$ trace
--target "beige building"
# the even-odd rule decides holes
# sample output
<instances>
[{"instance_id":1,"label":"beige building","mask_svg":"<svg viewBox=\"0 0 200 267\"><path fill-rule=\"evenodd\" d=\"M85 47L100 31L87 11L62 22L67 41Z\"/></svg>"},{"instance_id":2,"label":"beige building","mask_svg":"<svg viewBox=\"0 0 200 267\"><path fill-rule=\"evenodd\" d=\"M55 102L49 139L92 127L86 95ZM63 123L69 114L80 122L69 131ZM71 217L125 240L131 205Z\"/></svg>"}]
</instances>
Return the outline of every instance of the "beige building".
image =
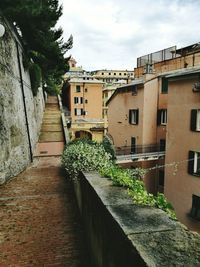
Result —
<instances>
[{"instance_id":1,"label":"beige building","mask_svg":"<svg viewBox=\"0 0 200 267\"><path fill-rule=\"evenodd\" d=\"M117 82L121 80L125 80L127 82L125 83L130 83L134 78L134 71L122 70L110 70L102 69L104 70L100 70L92 71L91 74L92 75L97 79L107 84L111 84L115 82Z\"/></svg>"},{"instance_id":2,"label":"beige building","mask_svg":"<svg viewBox=\"0 0 200 267\"><path fill-rule=\"evenodd\" d=\"M65 105L69 111L66 113L67 117L70 127L70 133L72 139L76 138L87 137L93 140L102 141L105 129L104 121L102 117L102 93L103 83L95 79L94 77L86 75L79 76L70 78L65 84L63 94L66 99Z\"/></svg>"},{"instance_id":3,"label":"beige building","mask_svg":"<svg viewBox=\"0 0 200 267\"><path fill-rule=\"evenodd\" d=\"M172 74L167 76L169 82L168 99L168 114L167 137L165 163L170 165L165 168L165 183L164 192L166 196L173 205L177 214L179 220L185 224L191 229L200 232L200 78L200 65L199 68L189 68L175 72Z\"/></svg>"},{"instance_id":4,"label":"beige building","mask_svg":"<svg viewBox=\"0 0 200 267\"><path fill-rule=\"evenodd\" d=\"M112 138L118 155L118 162L124 166L138 167L139 166L148 169L148 172L144 179L147 189L151 192L155 193L159 191L165 193L170 202L174 205L178 218L190 228L200 232L200 224L196 221L194 222L188 214L190 214L192 205L192 198L197 207L193 212L198 219L200 213L199 206L199 190L200 186L199 181L196 175L187 174L188 160L183 164L173 166L170 168L164 166L171 163L186 160L189 154L194 166L192 170L197 170L199 165L198 156L199 151L198 141L200 140L197 131L191 131L188 125L189 115L192 111L196 116L194 120L198 125L199 103L198 93L193 93L192 89L198 81L198 75L193 73L189 75L185 74L194 68L200 69L199 44L177 50L171 49L159 51L159 55L169 55L160 62L156 61L152 64L148 64L147 59L144 65L135 69L136 79L130 84L117 89L108 102L108 132ZM159 59L157 52L144 57L152 61L154 58ZM178 72L185 73L180 80L180 78ZM185 127L187 121L187 132ZM170 50L172 53L170 58Z\"/></svg>"}]
</instances>

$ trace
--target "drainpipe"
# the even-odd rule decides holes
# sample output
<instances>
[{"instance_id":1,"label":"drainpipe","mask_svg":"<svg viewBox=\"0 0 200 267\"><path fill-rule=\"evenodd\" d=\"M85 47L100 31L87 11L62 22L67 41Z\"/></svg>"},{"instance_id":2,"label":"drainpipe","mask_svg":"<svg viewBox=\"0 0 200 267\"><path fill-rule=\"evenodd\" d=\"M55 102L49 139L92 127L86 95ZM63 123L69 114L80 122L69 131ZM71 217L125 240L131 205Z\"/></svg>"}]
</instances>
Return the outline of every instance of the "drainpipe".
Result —
<instances>
[{"instance_id":1,"label":"drainpipe","mask_svg":"<svg viewBox=\"0 0 200 267\"><path fill-rule=\"evenodd\" d=\"M27 115L27 111L25 97L23 81L22 72L21 64L20 59L19 46L17 41L16 41L17 57L18 61L18 65L20 77L20 82L21 88L23 99L24 111L26 124L28 140L29 145L30 157L31 162L33 162L33 155L31 143L30 133L28 119Z\"/></svg>"}]
</instances>

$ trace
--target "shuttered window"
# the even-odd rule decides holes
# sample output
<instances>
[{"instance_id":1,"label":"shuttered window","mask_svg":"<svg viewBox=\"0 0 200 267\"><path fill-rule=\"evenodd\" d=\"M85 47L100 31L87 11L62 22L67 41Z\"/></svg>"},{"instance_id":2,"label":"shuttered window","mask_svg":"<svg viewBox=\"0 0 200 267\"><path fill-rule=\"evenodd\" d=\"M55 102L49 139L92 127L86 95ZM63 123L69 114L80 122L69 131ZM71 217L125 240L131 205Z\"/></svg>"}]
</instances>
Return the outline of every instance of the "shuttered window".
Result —
<instances>
[{"instance_id":1,"label":"shuttered window","mask_svg":"<svg viewBox=\"0 0 200 267\"><path fill-rule=\"evenodd\" d=\"M200 176L200 152L193 151L189 151L188 169L188 173L192 175Z\"/></svg>"},{"instance_id":2,"label":"shuttered window","mask_svg":"<svg viewBox=\"0 0 200 267\"><path fill-rule=\"evenodd\" d=\"M194 109L192 110L191 111L191 123L190 127L191 125L191 130L194 131L200 131L200 109Z\"/></svg>"},{"instance_id":3,"label":"shuttered window","mask_svg":"<svg viewBox=\"0 0 200 267\"><path fill-rule=\"evenodd\" d=\"M158 109L157 116L157 125L166 125L167 123L167 109L160 109L159 111Z\"/></svg>"},{"instance_id":4,"label":"shuttered window","mask_svg":"<svg viewBox=\"0 0 200 267\"><path fill-rule=\"evenodd\" d=\"M135 125L137 125L139 122L139 109L131 109L133 110L129 110L129 123Z\"/></svg>"},{"instance_id":5,"label":"shuttered window","mask_svg":"<svg viewBox=\"0 0 200 267\"><path fill-rule=\"evenodd\" d=\"M75 116L79 116L84 115L84 112L82 108L75 108L74 111Z\"/></svg>"}]
</instances>

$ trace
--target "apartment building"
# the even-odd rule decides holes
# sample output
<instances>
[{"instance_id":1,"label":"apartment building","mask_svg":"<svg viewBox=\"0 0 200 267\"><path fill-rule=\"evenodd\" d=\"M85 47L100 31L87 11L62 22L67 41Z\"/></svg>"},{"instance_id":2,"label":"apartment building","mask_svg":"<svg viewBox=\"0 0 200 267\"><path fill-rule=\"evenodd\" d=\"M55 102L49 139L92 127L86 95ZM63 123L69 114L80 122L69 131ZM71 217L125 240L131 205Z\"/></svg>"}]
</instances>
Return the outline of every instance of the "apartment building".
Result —
<instances>
[{"instance_id":1,"label":"apartment building","mask_svg":"<svg viewBox=\"0 0 200 267\"><path fill-rule=\"evenodd\" d=\"M148 170L147 174L144 179L148 191L155 193L159 191L165 193L170 202L174 205L178 218L190 228L200 232L200 224L197 220L200 216L200 206L199 195L200 181L196 175L199 164L198 157L200 149L198 131L193 131L188 128L184 128L182 124L189 120L189 116L193 116L193 124L197 123L196 130L199 126L199 99L198 94L193 92L191 88L198 87L198 83L197 74L200 67L200 62L199 45L197 44L177 50L176 47L165 49L161 51L147 55L138 59L138 67L134 71L137 78L130 84L117 89L108 102L108 132L112 138L118 155L118 162L126 167L142 167ZM187 159L189 156L190 160L177 166L176 163ZM195 175L187 173L189 169L194 171ZM175 163L171 168L167 165L171 163ZM195 219L191 219L191 210ZM185 75L180 75L180 73L185 73Z\"/></svg>"},{"instance_id":2,"label":"apartment building","mask_svg":"<svg viewBox=\"0 0 200 267\"><path fill-rule=\"evenodd\" d=\"M130 84L125 85L118 88L107 102L108 108L108 133L112 138L118 157L120 164L125 167L141 167L147 169L151 169L145 176L145 183L149 192L156 193L158 190L163 191L162 185L159 189L159 176L157 179L156 169L152 169L154 167L158 164L163 164L164 150L166 127L166 118L163 117L166 104L163 97L162 101L158 101L158 96L162 94L162 93L158 85L162 83L162 78L157 77L153 74L146 74L140 79L136 79Z\"/></svg>"},{"instance_id":3,"label":"apartment building","mask_svg":"<svg viewBox=\"0 0 200 267\"><path fill-rule=\"evenodd\" d=\"M91 76L85 75L74 77L72 77L67 81L63 87L62 98L66 100L64 103L68 110L66 114L67 119L70 126L70 133L72 139L77 138L87 137L93 140L102 141L105 129L104 125L104 121L102 117L102 93L103 83Z\"/></svg>"},{"instance_id":4,"label":"apartment building","mask_svg":"<svg viewBox=\"0 0 200 267\"><path fill-rule=\"evenodd\" d=\"M169 85L168 88L168 112L167 135L165 163L169 166L165 168L164 194L173 205L176 211L179 220L189 227L191 229L200 232L200 66L197 68L189 68L177 71L167 76Z\"/></svg>"},{"instance_id":5,"label":"apartment building","mask_svg":"<svg viewBox=\"0 0 200 267\"><path fill-rule=\"evenodd\" d=\"M121 80L125 80L127 82L125 83L130 83L134 78L134 71L122 70L110 70L102 69L104 70L100 70L92 71L91 74L93 76L97 79L107 84L111 84L115 82L117 82Z\"/></svg>"}]
</instances>

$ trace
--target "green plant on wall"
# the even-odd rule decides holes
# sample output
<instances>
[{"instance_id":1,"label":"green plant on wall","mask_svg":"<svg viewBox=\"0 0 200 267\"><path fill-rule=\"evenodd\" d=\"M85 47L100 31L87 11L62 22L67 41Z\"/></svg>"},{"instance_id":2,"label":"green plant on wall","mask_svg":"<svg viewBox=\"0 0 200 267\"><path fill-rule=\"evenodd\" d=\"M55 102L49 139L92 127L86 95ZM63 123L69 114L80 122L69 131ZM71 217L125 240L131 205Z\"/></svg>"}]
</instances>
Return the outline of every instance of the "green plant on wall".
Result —
<instances>
[{"instance_id":1,"label":"green plant on wall","mask_svg":"<svg viewBox=\"0 0 200 267\"><path fill-rule=\"evenodd\" d=\"M135 204L156 207L166 212L172 219L176 219L176 216L172 206L166 199L163 194L158 193L156 196L147 192L144 185L143 178L146 173L144 169L139 168L133 169L123 169L118 166L113 162L111 154L106 152L104 147L102 143L98 143L90 140L84 139L79 139L71 142L67 145L64 151L62 158L62 162L69 175L72 179L76 179L80 171L86 171L84 172L94 171L98 171L101 176L109 178L113 181L113 185L123 187L125 188Z\"/></svg>"}]
</instances>

